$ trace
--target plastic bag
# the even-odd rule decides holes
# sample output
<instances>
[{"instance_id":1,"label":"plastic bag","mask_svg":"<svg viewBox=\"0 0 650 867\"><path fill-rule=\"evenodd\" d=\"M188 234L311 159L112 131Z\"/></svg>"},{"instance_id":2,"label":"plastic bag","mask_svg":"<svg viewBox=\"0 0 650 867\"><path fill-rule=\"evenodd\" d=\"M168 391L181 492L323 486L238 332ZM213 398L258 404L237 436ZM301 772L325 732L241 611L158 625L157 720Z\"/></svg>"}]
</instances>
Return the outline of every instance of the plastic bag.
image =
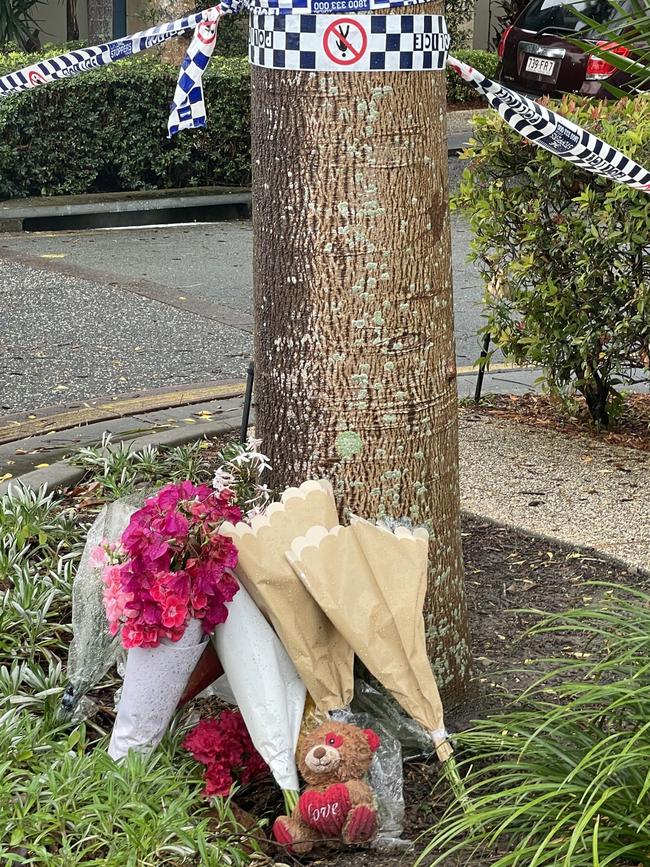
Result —
<instances>
[{"instance_id":1,"label":"plastic bag","mask_svg":"<svg viewBox=\"0 0 650 867\"><path fill-rule=\"evenodd\" d=\"M66 716L72 713L82 697L101 680L112 665L123 660L126 654L118 636L110 636L103 600L102 568L92 566L90 562L91 553L104 540L115 543L119 540L133 513L142 506L146 493L138 493L107 504L101 510L88 533L85 547L74 579L72 591L72 620L73 638L70 646L67 671L69 683L61 702L61 710Z\"/></svg>"},{"instance_id":2,"label":"plastic bag","mask_svg":"<svg viewBox=\"0 0 650 867\"><path fill-rule=\"evenodd\" d=\"M363 728L371 728L378 734L381 740L380 746L374 754L368 777L368 781L375 794L378 814L378 829L372 847L381 850L402 850L410 848L412 842L401 838L404 825L405 804L403 794L403 774L402 753L400 744L381 720L372 715L364 713L353 713L348 710L337 710L330 714L331 718Z\"/></svg>"},{"instance_id":3,"label":"plastic bag","mask_svg":"<svg viewBox=\"0 0 650 867\"><path fill-rule=\"evenodd\" d=\"M354 714L368 714L379 723L389 736L398 740L401 745L404 761L430 758L434 752L434 745L428 732L414 720L406 716L395 700L380 685L375 685L367 680L357 677L355 681L355 690L351 708Z\"/></svg>"}]
</instances>

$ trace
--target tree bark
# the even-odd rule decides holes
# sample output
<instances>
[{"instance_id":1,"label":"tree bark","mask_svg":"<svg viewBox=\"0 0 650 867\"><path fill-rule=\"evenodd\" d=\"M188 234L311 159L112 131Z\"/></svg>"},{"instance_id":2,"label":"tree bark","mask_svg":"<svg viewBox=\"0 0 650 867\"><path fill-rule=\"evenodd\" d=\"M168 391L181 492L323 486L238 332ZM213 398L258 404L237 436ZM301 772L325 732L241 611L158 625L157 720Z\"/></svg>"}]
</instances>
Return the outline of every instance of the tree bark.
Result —
<instances>
[{"instance_id":1,"label":"tree bark","mask_svg":"<svg viewBox=\"0 0 650 867\"><path fill-rule=\"evenodd\" d=\"M458 446L447 179L446 120L444 73L313 73L263 69L252 66L252 121L256 396L256 429L273 464L272 484L280 488L322 475L331 479L343 507L364 517L406 517L431 529L430 579L425 611L432 662L448 708L465 698L471 676L459 524ZM417 12L441 12L441 2L417 7Z\"/></svg>"},{"instance_id":2,"label":"tree bark","mask_svg":"<svg viewBox=\"0 0 650 867\"><path fill-rule=\"evenodd\" d=\"M113 0L87 0L88 24L88 41L90 45L95 45L111 39L113 31Z\"/></svg>"},{"instance_id":3,"label":"tree bark","mask_svg":"<svg viewBox=\"0 0 650 867\"><path fill-rule=\"evenodd\" d=\"M77 0L66 0L66 41L75 41L79 40L79 29L77 17Z\"/></svg>"},{"instance_id":4,"label":"tree bark","mask_svg":"<svg viewBox=\"0 0 650 867\"><path fill-rule=\"evenodd\" d=\"M194 12L197 8L197 4L188 0L158 0L157 5L160 14L157 24L178 19ZM167 41L160 46L161 59L166 63L176 66L180 66L190 41L191 36L187 35Z\"/></svg>"}]
</instances>

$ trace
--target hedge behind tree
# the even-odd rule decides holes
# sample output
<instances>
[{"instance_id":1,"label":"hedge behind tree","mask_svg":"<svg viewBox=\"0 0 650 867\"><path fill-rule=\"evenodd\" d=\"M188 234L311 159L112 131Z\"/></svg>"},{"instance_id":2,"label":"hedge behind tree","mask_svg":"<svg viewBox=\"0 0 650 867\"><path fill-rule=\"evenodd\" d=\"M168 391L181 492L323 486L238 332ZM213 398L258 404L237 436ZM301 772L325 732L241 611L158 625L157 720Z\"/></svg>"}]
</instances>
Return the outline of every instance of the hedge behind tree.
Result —
<instances>
[{"instance_id":1,"label":"hedge behind tree","mask_svg":"<svg viewBox=\"0 0 650 867\"><path fill-rule=\"evenodd\" d=\"M177 69L150 58L114 63L102 69L0 100L0 197L70 194L223 184L248 184L250 177L250 77L248 59L214 57L204 80L208 117L207 129L177 134L171 141L166 138L168 110L177 79Z\"/></svg>"},{"instance_id":2,"label":"hedge behind tree","mask_svg":"<svg viewBox=\"0 0 650 867\"><path fill-rule=\"evenodd\" d=\"M144 54L101 69L0 100L0 198L174 188L222 184L241 185L250 184L250 69L246 57L214 57L203 80L209 120L206 129L179 133L170 141L166 138L168 110L178 75L177 68L160 63L155 54ZM36 57L15 52L0 58L0 75L66 49L59 45ZM449 96L453 101L476 100L476 95L451 69L447 74ZM496 56L486 52L460 51L457 56L489 74L494 70Z\"/></svg>"}]
</instances>

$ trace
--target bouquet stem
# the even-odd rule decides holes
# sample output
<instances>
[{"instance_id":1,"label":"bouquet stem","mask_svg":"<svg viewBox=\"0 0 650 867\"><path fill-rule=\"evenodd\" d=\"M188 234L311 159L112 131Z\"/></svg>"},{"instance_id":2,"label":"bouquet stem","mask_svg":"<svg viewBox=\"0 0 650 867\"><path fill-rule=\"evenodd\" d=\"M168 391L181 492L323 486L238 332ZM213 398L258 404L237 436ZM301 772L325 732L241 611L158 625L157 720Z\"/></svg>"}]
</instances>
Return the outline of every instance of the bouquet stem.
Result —
<instances>
[{"instance_id":1,"label":"bouquet stem","mask_svg":"<svg viewBox=\"0 0 650 867\"><path fill-rule=\"evenodd\" d=\"M442 771L443 775L449 784L454 795L464 811L468 815L474 813L474 808L467 793L464 782L459 772L456 760L454 755L450 754L442 764Z\"/></svg>"},{"instance_id":2,"label":"bouquet stem","mask_svg":"<svg viewBox=\"0 0 650 867\"><path fill-rule=\"evenodd\" d=\"M299 797L299 792L294 790L283 790L283 795L286 815L290 816L293 812L298 803Z\"/></svg>"}]
</instances>

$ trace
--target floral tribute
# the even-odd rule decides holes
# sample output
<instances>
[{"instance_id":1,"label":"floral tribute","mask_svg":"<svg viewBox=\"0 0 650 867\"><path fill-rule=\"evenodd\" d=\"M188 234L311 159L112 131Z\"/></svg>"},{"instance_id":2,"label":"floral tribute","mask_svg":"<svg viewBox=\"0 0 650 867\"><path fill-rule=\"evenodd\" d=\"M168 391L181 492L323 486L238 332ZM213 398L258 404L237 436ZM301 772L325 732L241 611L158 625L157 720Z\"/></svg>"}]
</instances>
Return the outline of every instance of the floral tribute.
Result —
<instances>
[{"instance_id":1,"label":"floral tribute","mask_svg":"<svg viewBox=\"0 0 650 867\"><path fill-rule=\"evenodd\" d=\"M206 485L197 486L188 481L165 486L134 513L117 546L103 545L93 552L93 564L103 565L104 601L110 630L113 635L121 629L123 647L156 647L164 637L176 642L180 639L190 618L202 619L204 632L209 633L227 618L227 604L238 590L237 582L228 571L237 565L237 550L231 540L219 534L219 527L224 520L236 522L241 519L241 510L232 503L232 493L225 489L217 493Z\"/></svg>"},{"instance_id":2,"label":"floral tribute","mask_svg":"<svg viewBox=\"0 0 650 867\"><path fill-rule=\"evenodd\" d=\"M235 782L244 785L256 778L268 774L268 767L255 748L253 744L240 712L225 710L216 718L202 719L183 741L183 748L190 752L195 760L206 766L204 775L205 787L202 794L206 797L217 796L228 797Z\"/></svg>"},{"instance_id":3,"label":"floral tribute","mask_svg":"<svg viewBox=\"0 0 650 867\"><path fill-rule=\"evenodd\" d=\"M261 440L249 437L246 443L233 442L226 445L219 455L220 463L213 480L213 486L218 493L225 489L234 492L234 499L243 511L246 522L263 512L272 500L272 492L266 484L261 483L262 474L271 467L268 457L260 452Z\"/></svg>"}]
</instances>

